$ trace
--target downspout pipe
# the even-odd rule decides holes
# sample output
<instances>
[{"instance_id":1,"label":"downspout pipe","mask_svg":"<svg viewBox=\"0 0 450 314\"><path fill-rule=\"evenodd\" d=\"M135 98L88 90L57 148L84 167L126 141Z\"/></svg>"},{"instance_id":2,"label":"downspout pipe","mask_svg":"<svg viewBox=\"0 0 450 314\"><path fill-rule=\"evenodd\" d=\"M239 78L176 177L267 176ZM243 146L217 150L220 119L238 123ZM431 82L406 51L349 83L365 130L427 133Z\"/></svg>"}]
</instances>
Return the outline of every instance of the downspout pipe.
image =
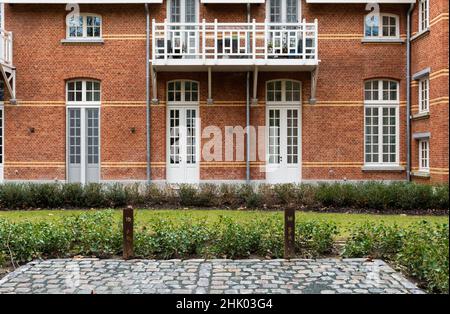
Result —
<instances>
[{"instance_id":1,"label":"downspout pipe","mask_svg":"<svg viewBox=\"0 0 450 314\"><path fill-rule=\"evenodd\" d=\"M411 41L410 43L411 35L411 15L414 8L415 4L411 4L408 10L407 15L407 24L406 53L406 125L406 152L407 156L406 167L406 177L407 181L411 181Z\"/></svg>"},{"instance_id":2,"label":"downspout pipe","mask_svg":"<svg viewBox=\"0 0 450 314\"><path fill-rule=\"evenodd\" d=\"M146 169L146 174L147 184L151 184L151 117L150 94L150 14L148 5L146 2L145 6L146 16L146 163L147 161Z\"/></svg>"},{"instance_id":3,"label":"downspout pipe","mask_svg":"<svg viewBox=\"0 0 450 314\"><path fill-rule=\"evenodd\" d=\"M250 134L250 71L247 71L246 78L246 183L249 184L251 180L250 171L250 143L251 145L250 139L251 141ZM251 17L251 4L247 2L247 22L250 23ZM247 42L250 47L250 34L248 34L248 38Z\"/></svg>"}]
</instances>

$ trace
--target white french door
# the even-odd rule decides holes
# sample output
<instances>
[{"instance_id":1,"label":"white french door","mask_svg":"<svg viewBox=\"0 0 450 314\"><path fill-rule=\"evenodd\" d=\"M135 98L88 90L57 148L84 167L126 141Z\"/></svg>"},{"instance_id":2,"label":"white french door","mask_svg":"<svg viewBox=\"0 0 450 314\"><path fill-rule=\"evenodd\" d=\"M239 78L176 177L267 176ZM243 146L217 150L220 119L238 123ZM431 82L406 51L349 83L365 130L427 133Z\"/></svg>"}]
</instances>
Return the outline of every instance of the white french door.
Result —
<instances>
[{"instance_id":1,"label":"white french door","mask_svg":"<svg viewBox=\"0 0 450 314\"><path fill-rule=\"evenodd\" d=\"M167 163L167 181L170 183L197 183L199 180L199 143L198 108L194 107L176 107L168 109L168 132L167 136L168 150L167 154L168 158Z\"/></svg>"},{"instance_id":2,"label":"white french door","mask_svg":"<svg viewBox=\"0 0 450 314\"><path fill-rule=\"evenodd\" d=\"M181 55L185 58L198 54L199 40L199 31L195 26L183 25L190 23L197 23L199 18L199 5L198 0L170 0L168 3L168 20L172 23L180 23L180 26L170 26L169 33L170 42L168 44L169 48L174 55Z\"/></svg>"},{"instance_id":3,"label":"white french door","mask_svg":"<svg viewBox=\"0 0 450 314\"><path fill-rule=\"evenodd\" d=\"M301 181L301 128L300 124L301 114L299 107L276 107L268 106L267 111L266 150L267 154L266 167L266 181L273 184L280 183L294 183Z\"/></svg>"},{"instance_id":4,"label":"white french door","mask_svg":"<svg viewBox=\"0 0 450 314\"><path fill-rule=\"evenodd\" d=\"M73 183L88 183L100 181L100 139L99 108L73 107L69 107L67 114L67 127L68 169L68 182Z\"/></svg>"}]
</instances>

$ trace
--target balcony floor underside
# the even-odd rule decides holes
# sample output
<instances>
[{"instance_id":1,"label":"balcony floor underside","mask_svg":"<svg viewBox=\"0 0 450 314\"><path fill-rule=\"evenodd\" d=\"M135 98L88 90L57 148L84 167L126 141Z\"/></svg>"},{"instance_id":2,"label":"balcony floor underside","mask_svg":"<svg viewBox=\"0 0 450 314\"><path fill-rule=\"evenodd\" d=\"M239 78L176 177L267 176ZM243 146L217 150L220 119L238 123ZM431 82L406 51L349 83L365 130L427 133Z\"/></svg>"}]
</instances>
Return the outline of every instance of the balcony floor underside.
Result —
<instances>
[{"instance_id":1,"label":"balcony floor underside","mask_svg":"<svg viewBox=\"0 0 450 314\"><path fill-rule=\"evenodd\" d=\"M283 72L287 71L294 72L310 72L314 70L318 64L317 60L301 61L294 59L264 60L227 59L225 60L206 60L184 59L168 59L166 60L153 60L152 65L156 71L167 72L207 72L209 67L213 72L242 72L253 71L257 66L259 71L266 72Z\"/></svg>"}]
</instances>

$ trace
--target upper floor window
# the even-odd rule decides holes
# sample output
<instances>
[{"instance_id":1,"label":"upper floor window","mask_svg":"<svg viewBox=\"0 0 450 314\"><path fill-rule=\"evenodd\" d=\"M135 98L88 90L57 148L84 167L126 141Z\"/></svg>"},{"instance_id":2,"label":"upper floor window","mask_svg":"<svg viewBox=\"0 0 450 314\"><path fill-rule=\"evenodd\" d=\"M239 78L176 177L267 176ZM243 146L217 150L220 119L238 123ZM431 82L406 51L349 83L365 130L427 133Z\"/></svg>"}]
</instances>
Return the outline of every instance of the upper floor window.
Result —
<instances>
[{"instance_id":1,"label":"upper floor window","mask_svg":"<svg viewBox=\"0 0 450 314\"><path fill-rule=\"evenodd\" d=\"M371 80L365 82L365 163L375 165L398 164L399 147L399 91L398 82L390 80Z\"/></svg>"},{"instance_id":2,"label":"upper floor window","mask_svg":"<svg viewBox=\"0 0 450 314\"><path fill-rule=\"evenodd\" d=\"M199 102L199 87L197 82L188 80L179 80L177 81L172 81L168 83L168 102Z\"/></svg>"},{"instance_id":3,"label":"upper floor window","mask_svg":"<svg viewBox=\"0 0 450 314\"><path fill-rule=\"evenodd\" d=\"M424 139L419 141L419 170L425 172L429 172L430 168L429 165L430 161L429 154L429 139Z\"/></svg>"},{"instance_id":4,"label":"upper floor window","mask_svg":"<svg viewBox=\"0 0 450 314\"><path fill-rule=\"evenodd\" d=\"M0 3L0 29L4 29L4 3L2 3L4 2Z\"/></svg>"},{"instance_id":5,"label":"upper floor window","mask_svg":"<svg viewBox=\"0 0 450 314\"><path fill-rule=\"evenodd\" d=\"M78 17L74 16L68 21L67 32L67 38L73 39L92 38L102 38L102 20L101 16L87 13L82 13Z\"/></svg>"},{"instance_id":6,"label":"upper floor window","mask_svg":"<svg viewBox=\"0 0 450 314\"><path fill-rule=\"evenodd\" d=\"M300 0L269 0L268 3L268 11L267 9L268 20L272 23L295 23L299 21L300 17Z\"/></svg>"},{"instance_id":7,"label":"upper floor window","mask_svg":"<svg viewBox=\"0 0 450 314\"><path fill-rule=\"evenodd\" d=\"M399 18L397 15L387 14L382 14L376 15L367 15L365 19L365 37L372 38L399 38Z\"/></svg>"},{"instance_id":8,"label":"upper floor window","mask_svg":"<svg viewBox=\"0 0 450 314\"><path fill-rule=\"evenodd\" d=\"M67 101L70 103L99 103L101 98L100 95L101 95L100 82L91 80L75 80L67 82Z\"/></svg>"},{"instance_id":9,"label":"upper floor window","mask_svg":"<svg viewBox=\"0 0 450 314\"><path fill-rule=\"evenodd\" d=\"M420 113L424 113L429 112L429 79L430 78L426 77L424 78L419 80L419 111Z\"/></svg>"},{"instance_id":10,"label":"upper floor window","mask_svg":"<svg viewBox=\"0 0 450 314\"><path fill-rule=\"evenodd\" d=\"M429 28L429 0L419 0L419 31L423 31Z\"/></svg>"},{"instance_id":11,"label":"upper floor window","mask_svg":"<svg viewBox=\"0 0 450 314\"><path fill-rule=\"evenodd\" d=\"M168 20L172 23L194 23L198 21L198 0L168 0L168 15L169 13Z\"/></svg>"},{"instance_id":12,"label":"upper floor window","mask_svg":"<svg viewBox=\"0 0 450 314\"><path fill-rule=\"evenodd\" d=\"M288 80L277 80L275 81L271 81L267 82L266 93L267 93L266 98L267 102L301 102L301 89L300 82L296 81Z\"/></svg>"}]
</instances>

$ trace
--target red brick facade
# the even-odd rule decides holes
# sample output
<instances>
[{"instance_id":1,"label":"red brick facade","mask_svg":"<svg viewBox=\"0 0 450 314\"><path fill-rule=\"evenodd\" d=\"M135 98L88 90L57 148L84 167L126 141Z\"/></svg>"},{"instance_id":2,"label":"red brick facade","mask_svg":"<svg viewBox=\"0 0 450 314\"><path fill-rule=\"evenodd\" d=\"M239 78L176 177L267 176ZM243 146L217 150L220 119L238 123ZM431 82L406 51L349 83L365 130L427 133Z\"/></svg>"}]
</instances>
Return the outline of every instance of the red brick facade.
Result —
<instances>
[{"instance_id":1,"label":"red brick facade","mask_svg":"<svg viewBox=\"0 0 450 314\"><path fill-rule=\"evenodd\" d=\"M14 63L17 73L16 92L17 104L10 104L6 98L4 108L4 181L51 180L66 180L66 81L77 78L91 78L101 81L101 126L100 173L102 181L141 181L146 179L146 16L144 4L112 5L81 5L81 12L90 12L102 15L103 44L65 44L60 41L66 37L65 17L67 13L63 5L5 5L5 29L14 33ZM376 78L387 78L399 81L399 166L406 167L406 15L410 4L381 5L381 12L399 15L401 43L362 43L364 35L364 17L368 12L363 4L309 4L302 0L300 16L310 22L318 19L320 68L317 85L316 104L310 104L311 88L310 72L259 72L257 90L258 103L251 106L250 123L255 126L266 125L266 82L275 79L292 79L302 82L301 123L301 181L336 180L406 180L406 170L364 170L364 81ZM429 182L447 182L449 169L448 152L448 94L448 0L435 0L430 2L430 31L412 41L411 74L430 67L430 116L412 120L412 133L430 132L430 175L428 179L413 176L414 180ZM213 104L208 104L208 72L157 72L157 95L159 102L151 105L151 162L152 180L165 180L167 156L167 81L186 79L198 81L200 90L199 109L202 126L215 125L224 130L225 126L246 126L246 72L216 72L212 68L212 92ZM246 180L246 161L227 161L207 162L203 159L200 163L200 180ZM246 4L200 4L200 21L243 22L247 21ZM164 4L149 4L150 18L162 23L166 17L166 0ZM251 162L251 180L265 180L265 173L259 170L266 161L260 159ZM267 7L263 4L251 4L251 18L263 23ZM418 96L417 83L412 80L411 93L412 116L418 111ZM413 172L418 169L418 143L411 139ZM412 34L417 33L417 5L412 14Z\"/></svg>"}]
</instances>

